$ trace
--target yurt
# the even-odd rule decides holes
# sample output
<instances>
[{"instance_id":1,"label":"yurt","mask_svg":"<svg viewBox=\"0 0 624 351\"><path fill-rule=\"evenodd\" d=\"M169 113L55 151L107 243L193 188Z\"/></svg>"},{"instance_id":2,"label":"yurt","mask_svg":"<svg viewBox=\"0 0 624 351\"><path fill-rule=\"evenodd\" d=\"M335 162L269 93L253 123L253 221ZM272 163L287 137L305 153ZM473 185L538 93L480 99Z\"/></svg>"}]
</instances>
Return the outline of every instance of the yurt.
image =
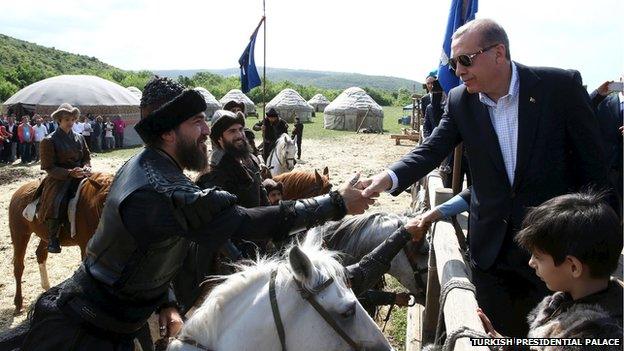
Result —
<instances>
[{"instance_id":1,"label":"yurt","mask_svg":"<svg viewBox=\"0 0 624 351\"><path fill-rule=\"evenodd\" d=\"M383 110L363 89L356 87L351 87L342 92L338 97L325 108L324 115L324 128L329 129L355 131L365 128L371 131L377 132L381 132L383 128Z\"/></svg>"},{"instance_id":2,"label":"yurt","mask_svg":"<svg viewBox=\"0 0 624 351\"><path fill-rule=\"evenodd\" d=\"M308 102L314 109L315 112L323 112L325 109L330 103L330 101L323 95L319 93L319 94L314 95Z\"/></svg>"},{"instance_id":3,"label":"yurt","mask_svg":"<svg viewBox=\"0 0 624 351\"><path fill-rule=\"evenodd\" d=\"M142 97L142 92L139 88L132 86L128 87L126 89L136 96L139 100L139 102Z\"/></svg>"},{"instance_id":4,"label":"yurt","mask_svg":"<svg viewBox=\"0 0 624 351\"><path fill-rule=\"evenodd\" d=\"M267 111L272 108L276 110L281 118L290 123L295 122L295 117L299 117L302 122L309 121L311 118L314 108L307 103L301 96L299 93L292 89L286 88L279 93L267 104L266 109Z\"/></svg>"},{"instance_id":5,"label":"yurt","mask_svg":"<svg viewBox=\"0 0 624 351\"><path fill-rule=\"evenodd\" d=\"M230 101L242 102L245 106L245 112L246 116L253 115L257 116L256 107L252 100L244 94L241 90L237 89L232 89L219 100L220 104L224 106Z\"/></svg>"},{"instance_id":6,"label":"yurt","mask_svg":"<svg viewBox=\"0 0 624 351\"><path fill-rule=\"evenodd\" d=\"M221 103L206 89L202 87L196 87L195 90L199 92L203 97L206 103L207 107L205 111L206 116L206 120L210 121L215 111L221 109L222 107Z\"/></svg>"},{"instance_id":7,"label":"yurt","mask_svg":"<svg viewBox=\"0 0 624 351\"><path fill-rule=\"evenodd\" d=\"M133 126L140 120L139 99L127 89L115 83L99 77L87 75L62 75L54 77L48 78L32 84L22 89L5 101L3 105L8 109L21 109L27 112L48 115L57 109L60 104L68 103L79 108L82 115L92 114L113 117L119 115L127 124L124 135L124 146L138 145L142 143Z\"/></svg>"}]
</instances>

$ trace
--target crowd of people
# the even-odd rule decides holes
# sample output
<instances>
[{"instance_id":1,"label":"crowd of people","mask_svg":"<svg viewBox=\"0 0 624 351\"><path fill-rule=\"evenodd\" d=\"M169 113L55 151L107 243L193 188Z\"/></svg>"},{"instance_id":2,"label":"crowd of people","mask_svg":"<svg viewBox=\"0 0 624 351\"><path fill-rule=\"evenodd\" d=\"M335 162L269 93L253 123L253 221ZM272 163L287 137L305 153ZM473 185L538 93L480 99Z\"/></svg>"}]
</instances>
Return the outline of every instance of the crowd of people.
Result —
<instances>
[{"instance_id":1,"label":"crowd of people","mask_svg":"<svg viewBox=\"0 0 624 351\"><path fill-rule=\"evenodd\" d=\"M385 171L367 178L356 177L328 194L298 201L280 201L282 185L262 178L262 163L249 130L245 128L244 106L233 102L212 116L210 129L205 117L206 103L201 95L165 78L155 78L145 86L141 101L141 121L134 127L147 147L125 163L115 176L97 230L89 244L82 264L70 279L44 293L35 304L23 350L55 350L71 344L77 350L128 350L152 313L158 313L161 337L175 336L183 324L183 315L199 297L203 278L214 273L216 256L235 261L266 249L267 241L280 242L305 228L365 211L383 191L396 196L440 165L461 142L470 186L448 203L412 219L357 264L345 267L348 284L361 297L390 267L390 262L409 240L421 242L434 220L469 210L468 261L484 327L491 337L552 337L622 339L622 283L610 278L622 253L622 93L610 95L607 81L590 98L577 71L526 66L512 60L507 35L502 27L490 19L477 19L461 27L453 34L449 64L464 83L445 95L433 75L426 78L430 95L424 100L427 139ZM50 252L59 252L58 233L64 219L57 216L76 180L90 175L89 147L102 133L120 131L108 121L79 125L79 110L65 103L51 116L57 124L56 131L40 140L42 168L48 172L42 196L50 199L44 217L50 231ZM252 128L263 131L263 156L267 157L280 133L287 133L288 125L274 109ZM21 140L35 140L38 131L25 119L15 132ZM201 173L194 182L184 175L184 169ZM295 134L300 141L303 125L295 126ZM213 151L209 157L206 142L210 139Z\"/></svg>"},{"instance_id":2,"label":"crowd of people","mask_svg":"<svg viewBox=\"0 0 624 351\"><path fill-rule=\"evenodd\" d=\"M49 115L42 115L38 114L18 116L5 114L0 114L0 162L4 164L12 164L19 160L22 165L40 161L40 145L43 139L54 132L58 127L58 123ZM81 116L72 127L74 132L83 136L90 150L94 152L99 152L124 147L124 131L126 127L125 121L118 115L111 119L108 115L104 117L100 115L94 116L90 114L86 116Z\"/></svg>"}]
</instances>

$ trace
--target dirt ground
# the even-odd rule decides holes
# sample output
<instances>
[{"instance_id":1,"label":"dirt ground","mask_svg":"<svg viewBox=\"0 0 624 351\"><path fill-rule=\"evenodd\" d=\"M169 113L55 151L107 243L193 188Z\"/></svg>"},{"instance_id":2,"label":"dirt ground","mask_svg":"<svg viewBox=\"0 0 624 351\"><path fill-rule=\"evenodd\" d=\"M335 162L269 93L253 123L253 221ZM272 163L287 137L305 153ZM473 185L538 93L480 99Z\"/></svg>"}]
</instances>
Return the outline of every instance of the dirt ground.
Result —
<instances>
[{"instance_id":1,"label":"dirt ground","mask_svg":"<svg viewBox=\"0 0 624 351\"><path fill-rule=\"evenodd\" d=\"M395 146L389 135L354 134L340 139L328 139L316 140L304 139L303 143L302 162L298 163L295 169L305 170L322 169L328 165L332 184L337 185L351 178L355 171L360 171L364 177L380 171L413 148L413 143L404 140L402 146ZM23 278L24 311L18 315L13 314L14 307L13 300L15 289L12 260L13 255L7 215L10 199L15 190L26 182L43 176L38 164L27 166L9 166L0 168L0 332L23 321L30 306L42 291L35 252L39 239L33 236L28 247ZM51 285L56 285L71 275L80 263L80 256L78 247L64 247L62 254L48 256L47 266ZM395 197L383 193L378 202L369 211L381 211L402 213L409 209L411 198L407 192ZM113 173L127 160L105 154L94 156L92 163L94 171Z\"/></svg>"}]
</instances>

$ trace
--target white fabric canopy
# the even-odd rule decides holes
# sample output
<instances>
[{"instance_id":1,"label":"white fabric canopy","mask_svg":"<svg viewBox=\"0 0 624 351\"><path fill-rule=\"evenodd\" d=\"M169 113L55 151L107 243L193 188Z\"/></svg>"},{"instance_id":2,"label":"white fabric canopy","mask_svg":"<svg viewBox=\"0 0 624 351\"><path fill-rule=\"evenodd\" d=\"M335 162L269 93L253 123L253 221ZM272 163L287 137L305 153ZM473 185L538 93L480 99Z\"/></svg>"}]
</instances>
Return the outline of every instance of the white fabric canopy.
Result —
<instances>
[{"instance_id":1,"label":"white fabric canopy","mask_svg":"<svg viewBox=\"0 0 624 351\"><path fill-rule=\"evenodd\" d=\"M383 127L383 110L363 89L356 87L351 87L342 92L336 99L325 108L324 115L324 128L329 129L345 130L356 131L362 128L366 128L372 131L382 131Z\"/></svg>"},{"instance_id":2,"label":"white fabric canopy","mask_svg":"<svg viewBox=\"0 0 624 351\"><path fill-rule=\"evenodd\" d=\"M292 89L287 88L283 90L277 95L267 104L266 109L267 111L273 108L278 111L279 117L288 122L294 122L295 117L299 117L302 122L310 120L314 108L307 103L301 96L299 93Z\"/></svg>"},{"instance_id":3,"label":"white fabric canopy","mask_svg":"<svg viewBox=\"0 0 624 351\"><path fill-rule=\"evenodd\" d=\"M206 89L202 87L196 87L195 90L197 91L203 96L207 106L207 108L205 112L207 121L211 119L215 111L216 111L222 108L222 106L220 102Z\"/></svg>"},{"instance_id":4,"label":"white fabric canopy","mask_svg":"<svg viewBox=\"0 0 624 351\"><path fill-rule=\"evenodd\" d=\"M136 96L127 89L115 83L99 77L86 75L63 75L49 78L48 78L30 85L22 89L5 101L4 105L10 105L18 103L32 105L57 106L63 103L69 103L75 106L138 106L140 101Z\"/></svg>"},{"instance_id":5,"label":"white fabric canopy","mask_svg":"<svg viewBox=\"0 0 624 351\"><path fill-rule=\"evenodd\" d=\"M308 102L315 110L315 112L323 112L326 107L330 104L330 101L323 95L319 93L319 94L314 95Z\"/></svg>"},{"instance_id":6,"label":"white fabric canopy","mask_svg":"<svg viewBox=\"0 0 624 351\"><path fill-rule=\"evenodd\" d=\"M224 106L230 101L242 102L245 106L245 114L248 115L252 114L256 114L256 109L255 105L251 99L244 94L241 90L237 89L232 89L218 101Z\"/></svg>"}]
</instances>

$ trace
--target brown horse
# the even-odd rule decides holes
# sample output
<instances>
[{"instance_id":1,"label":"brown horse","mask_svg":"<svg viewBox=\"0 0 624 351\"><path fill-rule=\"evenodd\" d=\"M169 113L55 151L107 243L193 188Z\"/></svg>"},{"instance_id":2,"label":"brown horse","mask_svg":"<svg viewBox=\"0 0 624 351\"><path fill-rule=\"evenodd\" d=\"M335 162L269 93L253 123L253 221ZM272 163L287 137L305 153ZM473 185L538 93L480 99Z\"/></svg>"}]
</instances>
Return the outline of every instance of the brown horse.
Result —
<instances>
[{"instance_id":1,"label":"brown horse","mask_svg":"<svg viewBox=\"0 0 624 351\"><path fill-rule=\"evenodd\" d=\"M14 301L15 307L15 313L19 313L22 308L23 301L21 281L24 268L24 259L28 243L33 232L40 238L36 253L40 274L42 287L46 290L50 287L45 263L48 255L47 246L47 229L42 220L36 217L31 223L21 214L28 204L32 202L40 182L36 180L22 185L12 196L9 207L9 225L14 252L13 260L16 289ZM76 235L71 237L70 232L65 225L59 237L61 245L66 246L78 245L81 251L81 255L84 259L85 249L87 243L93 235L98 225L99 219L101 213L113 179L113 175L102 173L93 173L84 184L81 189L76 211Z\"/></svg>"},{"instance_id":2,"label":"brown horse","mask_svg":"<svg viewBox=\"0 0 624 351\"><path fill-rule=\"evenodd\" d=\"M325 167L321 176L316 170L312 172L294 171L281 174L273 177L274 181L283 183L283 200L291 200L302 199L324 194L328 193L331 189L332 185L329 181L329 175L328 168Z\"/></svg>"}]
</instances>

